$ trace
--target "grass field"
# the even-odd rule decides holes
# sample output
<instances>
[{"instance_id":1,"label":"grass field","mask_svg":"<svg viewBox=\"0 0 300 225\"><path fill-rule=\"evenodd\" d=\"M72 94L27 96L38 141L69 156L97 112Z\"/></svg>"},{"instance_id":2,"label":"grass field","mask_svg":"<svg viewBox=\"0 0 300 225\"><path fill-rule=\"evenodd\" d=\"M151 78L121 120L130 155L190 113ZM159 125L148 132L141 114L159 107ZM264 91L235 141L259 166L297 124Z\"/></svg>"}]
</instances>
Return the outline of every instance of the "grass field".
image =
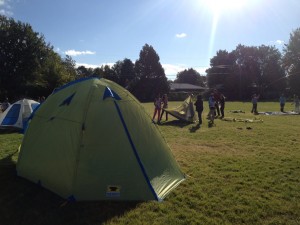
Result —
<instances>
[{"instance_id":1,"label":"grass field","mask_svg":"<svg viewBox=\"0 0 300 225\"><path fill-rule=\"evenodd\" d=\"M264 122L253 123L243 122L233 122L216 120L216 126L209 128L206 118L207 112L207 102L203 116L204 123L200 129L196 129L194 124L185 124L170 116L168 122L163 121L159 128L164 136L187 179L181 184L162 202L83 202L67 203L56 195L24 179L17 177L15 173L15 165L18 155L17 151L22 139L22 135L14 133L0 133L0 225L61 225L130 224L275 224L300 224L300 116L267 116L263 115L255 116L250 113L251 103L227 102L225 110L227 118L260 119ZM279 111L279 103L261 102L257 105L259 111ZM143 105L152 117L153 104L147 103ZM229 110L244 110L246 113L230 113ZM178 102L170 102L170 108L179 104ZM292 106L288 103L285 110L292 110Z\"/></svg>"}]
</instances>

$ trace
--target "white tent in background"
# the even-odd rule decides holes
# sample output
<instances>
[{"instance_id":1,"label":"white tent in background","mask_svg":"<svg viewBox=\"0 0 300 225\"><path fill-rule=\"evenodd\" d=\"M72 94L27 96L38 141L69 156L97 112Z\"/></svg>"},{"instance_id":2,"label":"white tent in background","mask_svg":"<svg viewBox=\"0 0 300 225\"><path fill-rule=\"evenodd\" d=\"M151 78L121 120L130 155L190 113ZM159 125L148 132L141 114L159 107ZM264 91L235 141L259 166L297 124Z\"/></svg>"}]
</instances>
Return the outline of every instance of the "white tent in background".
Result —
<instances>
[{"instance_id":1,"label":"white tent in background","mask_svg":"<svg viewBox=\"0 0 300 225\"><path fill-rule=\"evenodd\" d=\"M0 116L0 128L12 128L23 129L23 126L31 114L34 110L40 103L30 99L22 99L10 105Z\"/></svg>"}]
</instances>

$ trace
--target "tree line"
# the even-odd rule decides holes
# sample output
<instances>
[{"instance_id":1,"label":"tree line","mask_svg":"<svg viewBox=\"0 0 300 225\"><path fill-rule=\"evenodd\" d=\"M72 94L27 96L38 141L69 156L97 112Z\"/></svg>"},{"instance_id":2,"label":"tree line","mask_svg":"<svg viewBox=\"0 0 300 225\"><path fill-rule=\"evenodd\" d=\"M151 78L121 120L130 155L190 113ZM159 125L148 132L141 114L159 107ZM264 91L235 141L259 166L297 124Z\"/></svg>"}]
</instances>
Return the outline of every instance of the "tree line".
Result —
<instances>
[{"instance_id":1,"label":"tree line","mask_svg":"<svg viewBox=\"0 0 300 225\"><path fill-rule=\"evenodd\" d=\"M248 98L254 92L259 93L266 98L273 98L278 96L279 92L290 94L299 94L300 76L300 27L291 33L289 43L285 45L283 55L273 46L250 47L239 44L234 51L219 50L210 61L210 68L206 69L207 75L202 77L194 68L186 69L178 73L174 81L168 80L161 64L159 56L151 45L145 44L140 51L139 58L134 62L127 58L118 61L112 66L107 65L96 68L87 68L83 66L76 67L76 63L68 54L63 58L54 51L50 43L46 43L43 35L34 31L30 25L4 16L0 16L0 101L7 97L11 100L26 97L37 98L41 96L48 96L54 89L74 80L91 76L95 76L111 80L126 88L141 101L152 101L157 94L169 93L170 82L187 83L212 89L217 88L225 94L230 100L242 100Z\"/></svg>"},{"instance_id":2,"label":"tree line","mask_svg":"<svg viewBox=\"0 0 300 225\"><path fill-rule=\"evenodd\" d=\"M215 56L210 61L210 68L206 70L207 76L208 86L212 88L214 87L222 90L222 91L229 99L238 100L244 100L249 99L252 94L256 93L266 99L278 99L280 94L284 94L288 96L299 95L300 91L299 87L300 83L300 30L299 28L291 33L290 42L284 46L283 55L276 47L262 45L258 47L252 46L250 47L239 44L233 52L228 52L225 50L219 50Z\"/></svg>"}]
</instances>

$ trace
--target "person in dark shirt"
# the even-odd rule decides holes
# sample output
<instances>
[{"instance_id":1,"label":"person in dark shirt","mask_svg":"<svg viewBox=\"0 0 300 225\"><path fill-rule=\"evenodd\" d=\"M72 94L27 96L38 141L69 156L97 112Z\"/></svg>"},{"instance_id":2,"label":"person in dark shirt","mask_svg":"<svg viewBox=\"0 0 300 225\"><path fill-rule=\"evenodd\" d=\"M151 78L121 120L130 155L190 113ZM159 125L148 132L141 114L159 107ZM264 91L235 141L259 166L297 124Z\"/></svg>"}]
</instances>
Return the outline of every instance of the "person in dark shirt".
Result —
<instances>
[{"instance_id":1,"label":"person in dark shirt","mask_svg":"<svg viewBox=\"0 0 300 225\"><path fill-rule=\"evenodd\" d=\"M193 104L196 106L196 110L198 114L199 123L197 124L201 125L202 123L202 118L203 106L203 102L202 97L203 96L199 95L198 94L196 102Z\"/></svg>"},{"instance_id":2,"label":"person in dark shirt","mask_svg":"<svg viewBox=\"0 0 300 225\"><path fill-rule=\"evenodd\" d=\"M10 105L9 100L8 102L8 98L6 98L4 102L2 104L1 109L2 107L2 112L4 112Z\"/></svg>"},{"instance_id":3,"label":"person in dark shirt","mask_svg":"<svg viewBox=\"0 0 300 225\"><path fill-rule=\"evenodd\" d=\"M225 102L226 97L221 93L220 96L220 105L221 119L224 118L224 114Z\"/></svg>"},{"instance_id":4,"label":"person in dark shirt","mask_svg":"<svg viewBox=\"0 0 300 225\"><path fill-rule=\"evenodd\" d=\"M215 116L218 117L220 116L220 112L219 103L220 105L221 96L220 92L216 89L214 89L213 94L213 95L215 102Z\"/></svg>"},{"instance_id":5,"label":"person in dark shirt","mask_svg":"<svg viewBox=\"0 0 300 225\"><path fill-rule=\"evenodd\" d=\"M163 109L167 109L168 107L168 98L167 94L164 94L162 98L162 102L163 106L162 107L162 112L160 116L160 122L162 118L164 113L166 113L166 121L168 121L168 112Z\"/></svg>"}]
</instances>

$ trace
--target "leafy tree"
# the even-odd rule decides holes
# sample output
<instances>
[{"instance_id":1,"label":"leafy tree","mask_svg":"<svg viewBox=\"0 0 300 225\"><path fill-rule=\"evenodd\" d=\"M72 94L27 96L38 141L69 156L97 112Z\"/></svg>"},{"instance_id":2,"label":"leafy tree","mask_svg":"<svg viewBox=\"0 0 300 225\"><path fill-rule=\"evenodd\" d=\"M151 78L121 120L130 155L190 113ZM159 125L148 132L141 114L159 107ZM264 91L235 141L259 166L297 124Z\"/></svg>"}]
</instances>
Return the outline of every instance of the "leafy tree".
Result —
<instances>
[{"instance_id":1,"label":"leafy tree","mask_svg":"<svg viewBox=\"0 0 300 225\"><path fill-rule=\"evenodd\" d=\"M135 73L134 66L133 62L129 59L126 58L122 61L118 61L113 65L112 70L114 70L115 73L117 77L117 83L124 87L127 87L131 81L135 78Z\"/></svg>"},{"instance_id":2,"label":"leafy tree","mask_svg":"<svg viewBox=\"0 0 300 225\"><path fill-rule=\"evenodd\" d=\"M130 59L125 58L123 61L121 69L121 72L119 76L119 81L121 85L125 87L129 85L135 78L136 77L135 73L134 64Z\"/></svg>"},{"instance_id":3,"label":"leafy tree","mask_svg":"<svg viewBox=\"0 0 300 225\"><path fill-rule=\"evenodd\" d=\"M284 91L286 87L285 76L284 71L281 65L281 54L278 49L273 46L265 46L263 45L258 47L258 64L260 69L260 73L258 73L258 76L255 82L257 86L261 87L261 93L267 98L277 98L281 95L279 94Z\"/></svg>"},{"instance_id":4,"label":"leafy tree","mask_svg":"<svg viewBox=\"0 0 300 225\"><path fill-rule=\"evenodd\" d=\"M65 73L62 75L65 76L65 80L69 81L72 80L76 79L77 75L76 67L76 63L75 60L73 60L71 56L67 55L66 56L62 61L62 63L65 69Z\"/></svg>"},{"instance_id":5,"label":"leafy tree","mask_svg":"<svg viewBox=\"0 0 300 225\"><path fill-rule=\"evenodd\" d=\"M108 79L112 81L117 82L118 80L118 78L115 71L108 65L104 65L106 66L102 66L101 68L103 71L103 78Z\"/></svg>"},{"instance_id":6,"label":"leafy tree","mask_svg":"<svg viewBox=\"0 0 300 225\"><path fill-rule=\"evenodd\" d=\"M173 81L176 83L186 83L196 85L204 86L203 77L202 79L200 74L195 70L191 68L190 67L187 71L185 68L185 70L178 73L176 79Z\"/></svg>"},{"instance_id":7,"label":"leafy tree","mask_svg":"<svg viewBox=\"0 0 300 225\"><path fill-rule=\"evenodd\" d=\"M300 96L300 44L300 28L298 28L290 34L290 36L289 43L285 45L284 52L283 60L283 64L286 74L288 78L289 84L291 91L291 93Z\"/></svg>"},{"instance_id":8,"label":"leafy tree","mask_svg":"<svg viewBox=\"0 0 300 225\"><path fill-rule=\"evenodd\" d=\"M20 22L16 22L13 20L0 15L0 89L5 91L5 93L0 93L2 98L4 94L10 98L14 98L26 94L27 85L35 81L46 59L48 52L52 50L50 46L45 43L43 36L38 33L34 32L29 24L24 24Z\"/></svg>"},{"instance_id":9,"label":"leafy tree","mask_svg":"<svg viewBox=\"0 0 300 225\"><path fill-rule=\"evenodd\" d=\"M4 16L0 16L0 91L1 89L0 97L3 98L7 96L11 99L15 99L24 96L29 96L34 98L43 95L47 95L51 93L53 89L71 80L75 79L75 62L68 56L63 60L58 54L53 51L53 47L45 43L43 35L33 31L32 27L28 24L23 23L19 21L17 22L10 18Z\"/></svg>"},{"instance_id":10,"label":"leafy tree","mask_svg":"<svg viewBox=\"0 0 300 225\"><path fill-rule=\"evenodd\" d=\"M102 68L97 67L97 69L96 67L93 71L93 75L95 76L102 77L104 76L104 72Z\"/></svg>"},{"instance_id":11,"label":"leafy tree","mask_svg":"<svg viewBox=\"0 0 300 225\"><path fill-rule=\"evenodd\" d=\"M36 90L36 88L40 96L41 95L47 96L53 92L53 90L71 81L76 79L76 75L75 62L70 58L72 57L67 57L63 59L56 53L54 51L50 51L47 56L40 71L40 76L37 76L34 83L32 83L33 87L28 89ZM38 93L34 94L38 95Z\"/></svg>"},{"instance_id":12,"label":"leafy tree","mask_svg":"<svg viewBox=\"0 0 300 225\"><path fill-rule=\"evenodd\" d=\"M240 45L235 50L237 61L237 66L238 66L241 78L240 83L240 96L242 99L246 99L250 97L254 92L259 93L262 97L267 98L271 98L278 97L285 86L283 80L279 80L284 77L284 74L280 64L281 55L279 51L273 46L267 46L263 45L258 47L247 47Z\"/></svg>"},{"instance_id":13,"label":"leafy tree","mask_svg":"<svg viewBox=\"0 0 300 225\"><path fill-rule=\"evenodd\" d=\"M93 75L94 73L92 68L87 68L84 66L79 66L76 70L76 71L78 78L83 78L88 77Z\"/></svg>"},{"instance_id":14,"label":"leafy tree","mask_svg":"<svg viewBox=\"0 0 300 225\"><path fill-rule=\"evenodd\" d=\"M169 87L165 73L163 67L159 61L160 59L158 55L152 46L145 44L140 52L139 59L135 63L135 70L137 78L136 82L130 88L131 92L141 101L152 101L155 97L155 96L159 94L168 93Z\"/></svg>"},{"instance_id":15,"label":"leafy tree","mask_svg":"<svg viewBox=\"0 0 300 225\"><path fill-rule=\"evenodd\" d=\"M239 81L238 76L238 71L236 71L236 57L234 53L229 53L225 50L221 50L217 52L217 55L213 57L210 61L210 68L206 70L207 74L207 79L208 87L212 89L218 89L223 92L226 97L230 99L234 99L237 98L238 92L237 86Z\"/></svg>"},{"instance_id":16,"label":"leafy tree","mask_svg":"<svg viewBox=\"0 0 300 225\"><path fill-rule=\"evenodd\" d=\"M273 98L278 97L279 92L283 91L285 87L283 70L280 64L281 54L275 47L269 46L249 47L241 45L238 45L235 50L229 53L226 51L218 51L216 56L211 59L211 67L207 70L208 84L209 88L216 88L221 90L227 98L232 100L237 99L244 100L249 99L254 92L260 94L264 97Z\"/></svg>"}]
</instances>

